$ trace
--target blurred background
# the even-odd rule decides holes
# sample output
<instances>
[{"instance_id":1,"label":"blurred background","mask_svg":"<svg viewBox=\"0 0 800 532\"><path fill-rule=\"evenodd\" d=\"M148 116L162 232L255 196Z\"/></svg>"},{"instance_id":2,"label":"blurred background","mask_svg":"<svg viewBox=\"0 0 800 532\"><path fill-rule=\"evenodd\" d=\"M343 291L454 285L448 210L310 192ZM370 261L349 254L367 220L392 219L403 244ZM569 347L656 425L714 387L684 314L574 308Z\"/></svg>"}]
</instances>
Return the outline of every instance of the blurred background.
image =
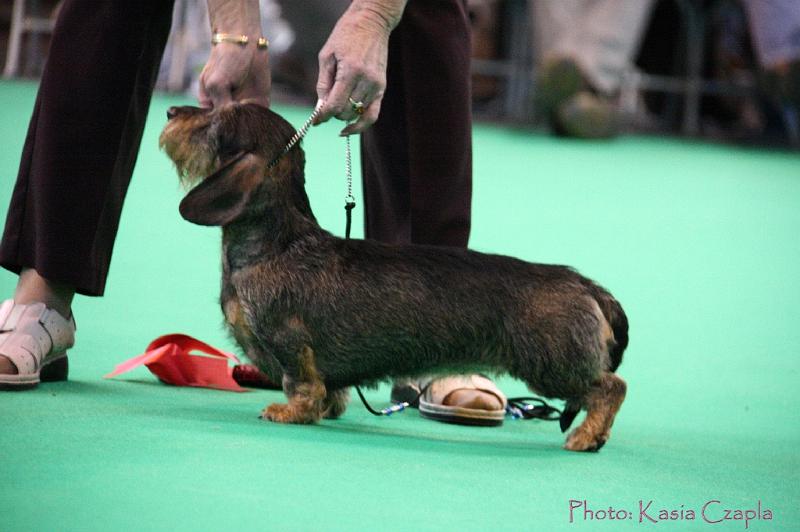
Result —
<instances>
[{"instance_id":1,"label":"blurred background","mask_svg":"<svg viewBox=\"0 0 800 532\"><path fill-rule=\"evenodd\" d=\"M473 29L473 100L476 119L547 129L555 134L586 138L609 138L621 133L640 132L688 136L744 144L799 148L798 101L800 97L800 64L796 53L800 43L800 3L769 0L468 0ZM317 54L339 15L347 7L348 0L261 0L264 33L270 38L275 101L307 104L316 101ZM0 58L5 78L37 78L47 55L50 30L59 4L58 0L0 0ZM176 0L172 35L164 57L158 88L164 91L193 93L210 45L205 0Z\"/></svg>"}]
</instances>

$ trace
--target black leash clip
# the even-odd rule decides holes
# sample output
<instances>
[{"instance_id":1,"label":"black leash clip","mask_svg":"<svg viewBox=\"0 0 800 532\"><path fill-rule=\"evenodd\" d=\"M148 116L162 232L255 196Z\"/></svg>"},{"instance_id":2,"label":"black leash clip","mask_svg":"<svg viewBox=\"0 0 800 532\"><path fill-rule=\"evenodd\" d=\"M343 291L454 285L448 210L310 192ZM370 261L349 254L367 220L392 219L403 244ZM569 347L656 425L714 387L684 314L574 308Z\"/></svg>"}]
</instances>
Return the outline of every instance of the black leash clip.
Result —
<instances>
[{"instance_id":1,"label":"black leash clip","mask_svg":"<svg viewBox=\"0 0 800 532\"><path fill-rule=\"evenodd\" d=\"M346 220L345 239L348 240L350 239L350 235L352 222L352 211L356 204L354 199L351 195L346 198L345 208L346 212Z\"/></svg>"}]
</instances>

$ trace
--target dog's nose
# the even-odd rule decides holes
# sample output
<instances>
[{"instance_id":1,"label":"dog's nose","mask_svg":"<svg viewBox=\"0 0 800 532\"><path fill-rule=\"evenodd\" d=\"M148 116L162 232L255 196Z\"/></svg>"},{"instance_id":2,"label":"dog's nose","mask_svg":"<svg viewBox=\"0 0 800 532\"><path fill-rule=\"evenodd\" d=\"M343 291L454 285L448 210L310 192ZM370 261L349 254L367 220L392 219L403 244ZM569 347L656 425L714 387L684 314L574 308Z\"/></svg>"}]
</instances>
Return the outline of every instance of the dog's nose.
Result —
<instances>
[{"instance_id":1,"label":"dog's nose","mask_svg":"<svg viewBox=\"0 0 800 532\"><path fill-rule=\"evenodd\" d=\"M167 111L167 116L168 120L170 120L177 116L178 112L178 108L174 106L171 106Z\"/></svg>"}]
</instances>

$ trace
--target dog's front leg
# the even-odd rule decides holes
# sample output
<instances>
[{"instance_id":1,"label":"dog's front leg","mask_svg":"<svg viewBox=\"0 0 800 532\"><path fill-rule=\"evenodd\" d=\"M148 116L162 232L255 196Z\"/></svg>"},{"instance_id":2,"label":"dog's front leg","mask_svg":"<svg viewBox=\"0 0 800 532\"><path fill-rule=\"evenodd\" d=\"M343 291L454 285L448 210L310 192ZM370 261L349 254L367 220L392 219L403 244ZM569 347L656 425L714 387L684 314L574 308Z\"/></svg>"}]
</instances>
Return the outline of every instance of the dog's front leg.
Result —
<instances>
[{"instance_id":1,"label":"dog's front leg","mask_svg":"<svg viewBox=\"0 0 800 532\"><path fill-rule=\"evenodd\" d=\"M292 367L287 367L284 376L284 391L288 398L288 404L273 403L263 410L261 417L275 422L304 424L317 422L321 419L327 408L326 399L326 388L317 370L312 349L305 344L300 350Z\"/></svg>"}]
</instances>

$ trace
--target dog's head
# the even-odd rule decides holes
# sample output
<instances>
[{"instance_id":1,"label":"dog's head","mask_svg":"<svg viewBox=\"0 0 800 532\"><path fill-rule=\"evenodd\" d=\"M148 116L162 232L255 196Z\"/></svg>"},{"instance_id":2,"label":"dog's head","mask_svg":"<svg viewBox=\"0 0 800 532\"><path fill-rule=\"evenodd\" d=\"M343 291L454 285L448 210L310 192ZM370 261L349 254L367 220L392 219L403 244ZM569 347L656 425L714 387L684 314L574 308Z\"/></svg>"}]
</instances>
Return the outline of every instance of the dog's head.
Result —
<instances>
[{"instance_id":1,"label":"dog's head","mask_svg":"<svg viewBox=\"0 0 800 532\"><path fill-rule=\"evenodd\" d=\"M213 109L186 106L169 108L168 121L160 137L160 145L175 164L181 181L189 191L180 206L181 216L196 224L223 226L243 217L263 215L271 207L280 206L288 208L293 205L303 211L308 210L308 201L304 191L304 154L298 145L281 158L273 167L268 166L279 155L295 131L289 123L271 110L253 103L232 103Z\"/></svg>"}]
</instances>

